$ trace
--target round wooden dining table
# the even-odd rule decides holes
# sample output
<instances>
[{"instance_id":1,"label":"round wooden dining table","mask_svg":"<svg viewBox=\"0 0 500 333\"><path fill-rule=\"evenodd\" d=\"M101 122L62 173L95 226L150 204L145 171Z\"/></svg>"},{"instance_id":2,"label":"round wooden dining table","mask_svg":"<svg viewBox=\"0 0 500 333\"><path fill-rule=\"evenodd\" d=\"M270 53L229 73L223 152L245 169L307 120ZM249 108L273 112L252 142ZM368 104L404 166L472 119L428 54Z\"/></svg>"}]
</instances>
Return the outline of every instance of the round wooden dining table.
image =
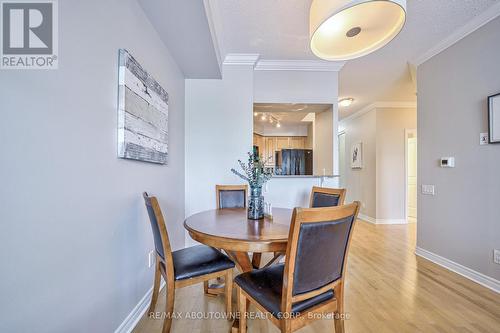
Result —
<instances>
[{"instance_id":1,"label":"round wooden dining table","mask_svg":"<svg viewBox=\"0 0 500 333\"><path fill-rule=\"evenodd\" d=\"M247 272L258 267L260 263L261 253L266 252L285 252L287 244L290 223L293 209L273 208L273 214L272 218L266 217L260 220L252 220L247 218L247 208L235 208L233 209L217 209L205 211L195 214L187 218L184 223L185 228L193 239L203 244L224 250L231 258L241 272ZM253 254L252 259L250 259L249 253Z\"/></svg>"},{"instance_id":2,"label":"round wooden dining table","mask_svg":"<svg viewBox=\"0 0 500 333\"><path fill-rule=\"evenodd\" d=\"M273 252L277 253L269 264L279 258L279 253L285 253L293 209L274 208L272 218L266 217L260 220L252 220L247 218L247 208L229 208L204 211L190 216L184 222L184 226L194 240L209 246L224 250L233 261L240 272L247 272L260 266L261 254L265 252ZM236 317L231 328L231 332L238 332L239 321ZM252 252L252 260L248 254Z\"/></svg>"}]
</instances>

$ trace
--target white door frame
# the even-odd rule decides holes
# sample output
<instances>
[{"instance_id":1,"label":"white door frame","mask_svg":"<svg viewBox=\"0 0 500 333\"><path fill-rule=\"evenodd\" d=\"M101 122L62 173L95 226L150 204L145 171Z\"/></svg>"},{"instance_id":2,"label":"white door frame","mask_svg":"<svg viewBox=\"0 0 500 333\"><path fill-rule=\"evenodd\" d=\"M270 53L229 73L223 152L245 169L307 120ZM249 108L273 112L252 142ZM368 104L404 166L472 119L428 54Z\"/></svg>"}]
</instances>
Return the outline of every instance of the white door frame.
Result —
<instances>
[{"instance_id":1,"label":"white door frame","mask_svg":"<svg viewBox=\"0 0 500 333\"><path fill-rule=\"evenodd\" d=\"M339 166L338 170L339 180L339 187L344 187L345 189L345 179L346 175L345 174L346 170L345 170L344 171L344 175L341 174L341 168L342 170L340 163L340 138L341 136L346 134L345 130L343 129L339 131L337 137L337 142L339 154L338 153L339 159L338 157ZM344 139L344 169L345 169L345 138ZM341 178L344 177L344 179Z\"/></svg>"},{"instance_id":2,"label":"white door frame","mask_svg":"<svg viewBox=\"0 0 500 333\"><path fill-rule=\"evenodd\" d=\"M404 142L405 140L404 146L405 144L405 154L404 158L405 162L405 183L404 181L405 187L405 218L407 224L409 222L408 215L408 162L408 135L412 133L414 134L417 139L417 146L418 144L418 138L417 129L405 129ZM417 181L418 179L418 172L417 174ZM418 153L417 155L417 160L418 158ZM417 187L418 189L418 185L417 183ZM417 204L418 206L418 201Z\"/></svg>"}]
</instances>

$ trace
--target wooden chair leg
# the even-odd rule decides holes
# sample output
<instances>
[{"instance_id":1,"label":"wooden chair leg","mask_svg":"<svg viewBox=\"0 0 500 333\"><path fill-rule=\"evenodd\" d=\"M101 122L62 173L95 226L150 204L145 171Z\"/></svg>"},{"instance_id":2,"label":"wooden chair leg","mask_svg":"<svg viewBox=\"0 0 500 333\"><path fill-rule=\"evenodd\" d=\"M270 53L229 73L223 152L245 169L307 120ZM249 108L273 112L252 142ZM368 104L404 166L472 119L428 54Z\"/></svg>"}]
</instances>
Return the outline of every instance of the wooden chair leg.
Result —
<instances>
[{"instance_id":1,"label":"wooden chair leg","mask_svg":"<svg viewBox=\"0 0 500 333\"><path fill-rule=\"evenodd\" d=\"M344 333L344 319L343 321L344 315L344 290L343 283L340 283L335 289L335 296L337 300L337 310L334 315L334 317L335 333Z\"/></svg>"},{"instance_id":2,"label":"wooden chair leg","mask_svg":"<svg viewBox=\"0 0 500 333\"><path fill-rule=\"evenodd\" d=\"M291 320L286 318L285 318L281 320L281 333L290 333L292 332L291 325Z\"/></svg>"},{"instance_id":3,"label":"wooden chair leg","mask_svg":"<svg viewBox=\"0 0 500 333\"><path fill-rule=\"evenodd\" d=\"M163 327L162 333L169 333L171 328L173 312L174 307L175 293L174 282L172 281L173 282L169 285L168 281L167 283L167 287L166 304L166 314L164 322Z\"/></svg>"},{"instance_id":4,"label":"wooden chair leg","mask_svg":"<svg viewBox=\"0 0 500 333\"><path fill-rule=\"evenodd\" d=\"M260 253L253 253L252 258L252 264L253 268L258 269L259 269L261 261L262 254Z\"/></svg>"},{"instance_id":5,"label":"wooden chair leg","mask_svg":"<svg viewBox=\"0 0 500 333\"><path fill-rule=\"evenodd\" d=\"M239 333L246 333L247 331L247 302L246 298L243 293L241 288L237 286L238 294L239 318Z\"/></svg>"},{"instance_id":6,"label":"wooden chair leg","mask_svg":"<svg viewBox=\"0 0 500 333\"><path fill-rule=\"evenodd\" d=\"M204 286L204 294L208 294L209 285L209 281L208 280L203 282Z\"/></svg>"},{"instance_id":7,"label":"wooden chair leg","mask_svg":"<svg viewBox=\"0 0 500 333\"><path fill-rule=\"evenodd\" d=\"M278 252L274 252L274 256L273 257L263 268L266 268L274 264L274 263L279 261L283 255L283 254Z\"/></svg>"},{"instance_id":8,"label":"wooden chair leg","mask_svg":"<svg viewBox=\"0 0 500 333\"><path fill-rule=\"evenodd\" d=\"M233 277L233 272L231 268L230 270L228 270L225 276L225 289L226 307L226 311L228 320L232 320L232 297Z\"/></svg>"},{"instance_id":9,"label":"wooden chair leg","mask_svg":"<svg viewBox=\"0 0 500 333\"><path fill-rule=\"evenodd\" d=\"M159 293L161 278L161 273L159 267L159 263L158 259L156 260L155 271L153 289L150 306L148 310L148 314L150 315L154 312L158 297Z\"/></svg>"}]
</instances>

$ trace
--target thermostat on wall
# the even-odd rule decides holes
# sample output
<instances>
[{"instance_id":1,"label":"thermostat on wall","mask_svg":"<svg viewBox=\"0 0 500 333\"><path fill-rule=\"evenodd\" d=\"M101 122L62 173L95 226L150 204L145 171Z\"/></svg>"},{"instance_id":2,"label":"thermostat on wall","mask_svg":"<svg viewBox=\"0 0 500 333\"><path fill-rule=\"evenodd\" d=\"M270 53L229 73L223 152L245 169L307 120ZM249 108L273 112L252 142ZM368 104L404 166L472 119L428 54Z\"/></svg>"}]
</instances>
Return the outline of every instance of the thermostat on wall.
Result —
<instances>
[{"instance_id":1,"label":"thermostat on wall","mask_svg":"<svg viewBox=\"0 0 500 333\"><path fill-rule=\"evenodd\" d=\"M440 159L440 164L442 168L454 168L455 166L455 158L453 157L444 157Z\"/></svg>"}]
</instances>

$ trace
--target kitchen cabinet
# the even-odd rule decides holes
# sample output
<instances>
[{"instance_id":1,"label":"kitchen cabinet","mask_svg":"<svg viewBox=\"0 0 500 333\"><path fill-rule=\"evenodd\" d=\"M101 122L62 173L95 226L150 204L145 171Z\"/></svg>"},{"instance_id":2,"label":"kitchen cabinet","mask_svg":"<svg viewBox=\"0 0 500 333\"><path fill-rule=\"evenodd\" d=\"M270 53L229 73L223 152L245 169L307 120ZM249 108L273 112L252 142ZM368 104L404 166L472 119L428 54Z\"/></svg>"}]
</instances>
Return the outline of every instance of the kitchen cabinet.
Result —
<instances>
[{"instance_id":1,"label":"kitchen cabinet","mask_svg":"<svg viewBox=\"0 0 500 333\"><path fill-rule=\"evenodd\" d=\"M307 137L289 136L271 136L267 137L254 133L253 138L253 144L259 147L259 153L262 159L266 160L266 166L270 167L274 167L275 163L275 155L276 151L280 151L283 149L305 149L306 145Z\"/></svg>"},{"instance_id":2,"label":"kitchen cabinet","mask_svg":"<svg viewBox=\"0 0 500 333\"><path fill-rule=\"evenodd\" d=\"M279 151L282 149L286 149L290 148L290 138L288 137L276 137L276 150Z\"/></svg>"},{"instance_id":3,"label":"kitchen cabinet","mask_svg":"<svg viewBox=\"0 0 500 333\"><path fill-rule=\"evenodd\" d=\"M290 148L293 149L305 149L305 144L306 138L304 137L290 137Z\"/></svg>"},{"instance_id":4,"label":"kitchen cabinet","mask_svg":"<svg viewBox=\"0 0 500 333\"><path fill-rule=\"evenodd\" d=\"M274 156L276 148L276 137L264 137L265 143L265 154L264 154L267 166L274 166Z\"/></svg>"},{"instance_id":5,"label":"kitchen cabinet","mask_svg":"<svg viewBox=\"0 0 500 333\"><path fill-rule=\"evenodd\" d=\"M265 141L263 136L253 133L253 145L258 147L259 151L259 155L261 159L264 158L265 154Z\"/></svg>"}]
</instances>

